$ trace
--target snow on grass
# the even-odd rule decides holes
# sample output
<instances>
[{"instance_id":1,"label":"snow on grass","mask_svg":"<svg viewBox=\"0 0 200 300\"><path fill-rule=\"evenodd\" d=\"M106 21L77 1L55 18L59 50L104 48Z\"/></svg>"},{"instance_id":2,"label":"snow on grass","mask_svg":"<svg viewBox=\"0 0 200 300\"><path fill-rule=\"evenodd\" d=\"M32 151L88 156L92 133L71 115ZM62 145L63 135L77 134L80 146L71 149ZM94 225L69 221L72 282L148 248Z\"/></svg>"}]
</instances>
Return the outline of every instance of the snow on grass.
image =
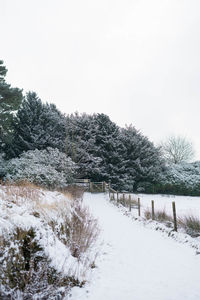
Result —
<instances>
[{"instance_id":1,"label":"snow on grass","mask_svg":"<svg viewBox=\"0 0 200 300\"><path fill-rule=\"evenodd\" d=\"M45 267L47 273L52 268L54 274L48 275L48 283L51 275L53 281L58 277L56 290L62 286L62 281L74 285L82 285L88 278L91 268L95 261L99 246L95 244L98 234L98 229L95 221L91 218L89 213L80 201L73 199L71 195L67 193L52 192L41 189L34 186L0 186L0 299L2 290L7 294L15 292L14 297L16 297L16 293L21 292L20 281L18 283L16 266L20 266L21 270L19 275L26 278L25 286L31 285L28 278L38 270L31 270L31 259L35 262L42 262ZM41 270L41 281L49 287L45 280L47 280L40 267L36 281L40 281L39 274ZM31 251L33 256L32 259L30 256ZM87 244L82 245L83 241ZM73 252L75 247L76 253ZM35 256L36 251L38 258ZM25 266L26 270L22 268ZM7 270L11 267L10 271Z\"/></svg>"},{"instance_id":2,"label":"snow on grass","mask_svg":"<svg viewBox=\"0 0 200 300\"><path fill-rule=\"evenodd\" d=\"M9 191L7 194L7 187L3 186L0 190L1 192L0 197L0 235L6 237L6 235L12 234L16 229L18 227L24 230L29 230L30 228L34 228L36 235L36 239L44 250L46 255L50 260L52 265L58 272L62 272L68 276L76 275L78 280L80 274L75 274L77 269L80 269L78 262L70 253L69 248L64 245L56 236L52 230L51 226L49 225L50 221L56 221L58 224L63 222L62 216L71 220L72 206L71 199L66 197L62 193L45 191L40 189L31 189L24 187L22 192L20 187L14 186L9 186ZM33 216L36 211L39 215Z\"/></svg>"},{"instance_id":3,"label":"snow on grass","mask_svg":"<svg viewBox=\"0 0 200 300\"><path fill-rule=\"evenodd\" d=\"M196 251L185 244L178 243L162 232L154 230L144 221L142 217L137 220L134 219L135 210L129 213L127 208L114 206L108 199L109 196L85 194L84 201L90 208L93 214L98 220L102 231L101 236L104 242L102 253L97 262L97 267L94 271L93 277L90 282L83 289L73 288L71 296L65 299L78 300L100 300L104 299L115 300L120 300L124 299L129 300L195 300L200 299L200 287L199 283L200 269L200 255L196 255ZM176 233L182 239L183 233ZM158 222L151 222L155 227ZM188 241L193 239L189 236ZM151 195L148 199L150 201ZM162 223L163 229L165 227Z\"/></svg>"}]
</instances>

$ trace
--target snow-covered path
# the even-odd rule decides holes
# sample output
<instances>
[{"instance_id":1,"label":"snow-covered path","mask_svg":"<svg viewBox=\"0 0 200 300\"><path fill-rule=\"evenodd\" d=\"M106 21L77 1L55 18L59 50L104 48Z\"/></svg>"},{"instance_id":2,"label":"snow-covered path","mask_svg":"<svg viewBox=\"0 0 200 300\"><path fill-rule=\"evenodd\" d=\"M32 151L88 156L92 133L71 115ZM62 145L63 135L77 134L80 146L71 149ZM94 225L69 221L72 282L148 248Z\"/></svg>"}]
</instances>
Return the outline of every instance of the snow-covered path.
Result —
<instances>
[{"instance_id":1,"label":"snow-covered path","mask_svg":"<svg viewBox=\"0 0 200 300\"><path fill-rule=\"evenodd\" d=\"M146 228L143 225L133 221L122 213L108 201L104 195L97 195L85 194L84 201L89 207L94 216L99 219L99 224L102 230L102 234L105 244L103 247L105 253L100 258L98 262L98 268L94 270L94 276L89 284L85 287L81 289L76 288L72 290L71 300L152 300L196 300L200 299L200 255L196 255L194 250L188 246L179 243L167 237L163 237L159 232Z\"/></svg>"}]
</instances>

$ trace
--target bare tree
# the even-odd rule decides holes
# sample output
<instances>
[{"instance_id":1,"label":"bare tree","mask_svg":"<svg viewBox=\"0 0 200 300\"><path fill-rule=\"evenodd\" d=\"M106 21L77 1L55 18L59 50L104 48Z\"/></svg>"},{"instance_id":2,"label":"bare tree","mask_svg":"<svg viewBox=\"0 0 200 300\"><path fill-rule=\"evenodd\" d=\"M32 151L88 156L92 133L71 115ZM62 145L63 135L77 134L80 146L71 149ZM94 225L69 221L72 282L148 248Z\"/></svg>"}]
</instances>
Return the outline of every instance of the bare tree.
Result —
<instances>
[{"instance_id":1,"label":"bare tree","mask_svg":"<svg viewBox=\"0 0 200 300\"><path fill-rule=\"evenodd\" d=\"M173 136L169 136L166 140L161 143L161 149L163 153L163 155L167 162L177 164L179 164L183 162L187 162L193 159L194 155L194 153L193 144L188 140L185 137L172 135Z\"/></svg>"}]
</instances>

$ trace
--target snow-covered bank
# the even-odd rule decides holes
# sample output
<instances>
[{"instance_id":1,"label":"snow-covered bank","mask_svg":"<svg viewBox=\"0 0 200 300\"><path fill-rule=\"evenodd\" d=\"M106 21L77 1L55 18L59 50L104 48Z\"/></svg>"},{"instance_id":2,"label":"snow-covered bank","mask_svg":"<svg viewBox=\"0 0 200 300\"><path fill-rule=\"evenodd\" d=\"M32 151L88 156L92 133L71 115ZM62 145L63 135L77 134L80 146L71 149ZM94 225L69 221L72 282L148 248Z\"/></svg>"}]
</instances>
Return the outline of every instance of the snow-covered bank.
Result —
<instances>
[{"instance_id":1,"label":"snow-covered bank","mask_svg":"<svg viewBox=\"0 0 200 300\"><path fill-rule=\"evenodd\" d=\"M72 296L67 299L76 300L80 299L97 300L107 299L112 300L181 300L195 300L200 299L200 287L199 283L200 269L200 255L196 255L196 251L192 248L184 244L178 243L169 237L142 225L141 222L136 222L124 215L121 210L109 202L107 196L103 195L95 195L85 194L84 201L90 208L93 214L99 221L102 231L101 237L104 241L102 254L97 263L97 267L94 271L94 276L89 284L82 288L72 288Z\"/></svg>"},{"instance_id":2,"label":"snow-covered bank","mask_svg":"<svg viewBox=\"0 0 200 300\"><path fill-rule=\"evenodd\" d=\"M67 294L71 286L78 285L82 285L88 278L88 272L95 260L97 249L94 247L96 235L96 223L82 204L81 200L73 199L69 193L65 194L43 190L32 186L0 186L0 299L48 299L54 299L59 296L62 297Z\"/></svg>"}]
</instances>

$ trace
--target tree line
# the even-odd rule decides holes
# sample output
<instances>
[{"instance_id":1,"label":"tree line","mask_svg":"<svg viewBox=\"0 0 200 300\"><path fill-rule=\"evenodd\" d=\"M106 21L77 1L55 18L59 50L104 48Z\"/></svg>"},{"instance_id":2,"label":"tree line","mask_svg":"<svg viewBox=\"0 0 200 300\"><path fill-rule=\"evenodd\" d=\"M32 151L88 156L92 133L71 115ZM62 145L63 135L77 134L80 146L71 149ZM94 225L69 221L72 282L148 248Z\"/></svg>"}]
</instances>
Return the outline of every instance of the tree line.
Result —
<instances>
[{"instance_id":1,"label":"tree line","mask_svg":"<svg viewBox=\"0 0 200 300\"><path fill-rule=\"evenodd\" d=\"M28 92L24 97L21 89L11 87L5 80L7 70L2 61L0 61L0 141L1 145L0 158L0 174L2 178L17 180L28 179L49 186L64 185L70 182L75 178L88 178L94 181L109 181L115 189L133 192L161 192L166 191L166 186L171 184L175 186L171 179L173 175L169 175L173 168L167 164L160 147L156 147L152 142L132 125L122 128L110 120L109 116L101 113L93 114L77 113L66 115L59 111L54 104L43 103L35 92ZM66 168L61 168L61 160ZM52 158L47 160L46 155ZM46 166L52 166L51 170ZM166 192L170 193L170 187ZM53 177L57 179L56 183Z\"/></svg>"}]
</instances>

